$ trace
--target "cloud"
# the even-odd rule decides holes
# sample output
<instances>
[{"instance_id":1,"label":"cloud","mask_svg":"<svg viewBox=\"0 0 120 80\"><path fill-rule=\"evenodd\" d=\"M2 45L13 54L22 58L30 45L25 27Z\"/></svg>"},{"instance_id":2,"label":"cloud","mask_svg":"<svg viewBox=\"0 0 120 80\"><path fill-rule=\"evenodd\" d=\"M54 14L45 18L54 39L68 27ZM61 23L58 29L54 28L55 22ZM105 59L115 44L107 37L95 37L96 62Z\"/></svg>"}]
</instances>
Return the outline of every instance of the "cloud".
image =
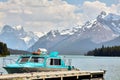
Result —
<instances>
[{"instance_id":1,"label":"cloud","mask_svg":"<svg viewBox=\"0 0 120 80\"><path fill-rule=\"evenodd\" d=\"M120 15L120 3L116 5L113 4L111 7L111 8L113 11L113 13L115 13L119 15Z\"/></svg>"},{"instance_id":2,"label":"cloud","mask_svg":"<svg viewBox=\"0 0 120 80\"><path fill-rule=\"evenodd\" d=\"M71 28L74 24L78 23L81 24L82 22L81 18L80 20L81 14L82 13L75 13L75 11L76 11L78 7L74 5L69 4L65 1L59 0L8 0L8 2L1 2L1 6L0 9L1 9L0 11L5 12L3 13L7 15L6 16L3 20L4 23L12 24L13 25L22 24L22 25L27 27L28 28L26 29L31 28L32 31L32 27L28 27L30 26L31 26L31 25L35 27L36 26L40 26L36 28L49 27L48 29L52 29L59 26L60 27L64 28L65 27L71 26ZM29 25L28 23L29 21ZM10 20L11 19L13 20Z\"/></svg>"},{"instance_id":3,"label":"cloud","mask_svg":"<svg viewBox=\"0 0 120 80\"><path fill-rule=\"evenodd\" d=\"M83 12L84 18L86 18L88 20L95 19L96 16L100 14L101 11L106 11L104 12L111 13L120 14L120 4L114 5L113 3L111 6L107 6L105 3L98 1L91 2L89 1L85 1L82 6L81 8Z\"/></svg>"},{"instance_id":4,"label":"cloud","mask_svg":"<svg viewBox=\"0 0 120 80\"><path fill-rule=\"evenodd\" d=\"M83 5L81 5L80 9L79 6L75 5L73 5L66 2L68 1L63 0L9 0L6 2L0 2L0 22L1 22L0 24L6 24L14 26L19 25L21 25L25 27L25 29L29 30L38 31L48 31L52 29L61 29L71 27L78 25L80 25L88 20L94 19L101 11L105 11L109 13L110 12L120 14L120 4L114 5L114 4L108 7L106 4L99 1L94 1L92 2L88 1L84 1Z\"/></svg>"},{"instance_id":5,"label":"cloud","mask_svg":"<svg viewBox=\"0 0 120 80\"><path fill-rule=\"evenodd\" d=\"M35 21L34 22L32 21L30 22L30 21L29 22L26 22L26 24L24 26L29 26L29 27L25 27L26 30L28 30L28 31L39 31L39 32L44 32L44 31L47 32L52 29L51 28L53 29L53 28L55 28L55 24L54 23L48 22L47 21L44 21L44 22ZM30 28L30 27L32 27ZM31 28L33 28L31 29Z\"/></svg>"}]
</instances>

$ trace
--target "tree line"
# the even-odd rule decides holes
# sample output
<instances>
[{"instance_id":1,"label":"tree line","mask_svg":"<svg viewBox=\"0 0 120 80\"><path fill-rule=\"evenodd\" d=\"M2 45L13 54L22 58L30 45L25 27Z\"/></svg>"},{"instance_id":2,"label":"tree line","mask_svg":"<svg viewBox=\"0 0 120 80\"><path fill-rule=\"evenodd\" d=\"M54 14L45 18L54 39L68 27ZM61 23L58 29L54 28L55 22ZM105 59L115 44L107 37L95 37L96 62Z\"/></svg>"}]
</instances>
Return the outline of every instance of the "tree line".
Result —
<instances>
[{"instance_id":1,"label":"tree line","mask_svg":"<svg viewBox=\"0 0 120 80\"><path fill-rule=\"evenodd\" d=\"M26 51L22 50L10 49L8 49L11 55L24 55L31 54L31 52Z\"/></svg>"},{"instance_id":2,"label":"tree line","mask_svg":"<svg viewBox=\"0 0 120 80\"><path fill-rule=\"evenodd\" d=\"M120 46L118 46L106 47L102 46L102 48L96 48L93 50L88 52L87 55L92 56L120 56Z\"/></svg>"},{"instance_id":3,"label":"tree line","mask_svg":"<svg viewBox=\"0 0 120 80\"><path fill-rule=\"evenodd\" d=\"M2 42L0 42L0 56L3 56L10 55L10 53L8 49L6 44Z\"/></svg>"}]
</instances>

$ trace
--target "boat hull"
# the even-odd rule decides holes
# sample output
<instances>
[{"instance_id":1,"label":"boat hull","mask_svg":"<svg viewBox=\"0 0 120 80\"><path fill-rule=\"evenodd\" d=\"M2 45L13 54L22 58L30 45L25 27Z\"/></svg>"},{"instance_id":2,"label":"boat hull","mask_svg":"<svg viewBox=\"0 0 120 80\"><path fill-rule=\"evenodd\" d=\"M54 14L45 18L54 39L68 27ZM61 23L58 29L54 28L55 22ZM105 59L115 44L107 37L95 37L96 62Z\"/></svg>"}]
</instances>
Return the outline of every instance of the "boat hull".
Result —
<instances>
[{"instance_id":1,"label":"boat hull","mask_svg":"<svg viewBox=\"0 0 120 80\"><path fill-rule=\"evenodd\" d=\"M69 69L63 68L58 68L60 69L56 68L14 68L4 67L5 71L6 69L9 74L14 73L23 73L36 72L42 72L45 71L43 72L52 71L67 71Z\"/></svg>"}]
</instances>

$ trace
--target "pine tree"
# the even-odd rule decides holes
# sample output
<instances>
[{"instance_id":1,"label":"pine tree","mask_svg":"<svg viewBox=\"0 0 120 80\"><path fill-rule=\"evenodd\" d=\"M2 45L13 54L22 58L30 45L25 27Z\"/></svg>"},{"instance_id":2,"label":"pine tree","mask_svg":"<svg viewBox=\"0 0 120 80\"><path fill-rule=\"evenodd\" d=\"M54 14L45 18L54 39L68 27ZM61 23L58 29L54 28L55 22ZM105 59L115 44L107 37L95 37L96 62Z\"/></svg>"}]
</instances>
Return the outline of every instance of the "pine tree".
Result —
<instances>
[{"instance_id":1,"label":"pine tree","mask_svg":"<svg viewBox=\"0 0 120 80\"><path fill-rule=\"evenodd\" d=\"M120 46L106 47L105 48L102 44L102 48L97 48L99 49L95 48L94 50L88 52L87 55L101 56L120 56Z\"/></svg>"},{"instance_id":2,"label":"pine tree","mask_svg":"<svg viewBox=\"0 0 120 80\"><path fill-rule=\"evenodd\" d=\"M0 43L0 56L5 56L10 54L10 52L9 52L6 44L1 42Z\"/></svg>"}]
</instances>

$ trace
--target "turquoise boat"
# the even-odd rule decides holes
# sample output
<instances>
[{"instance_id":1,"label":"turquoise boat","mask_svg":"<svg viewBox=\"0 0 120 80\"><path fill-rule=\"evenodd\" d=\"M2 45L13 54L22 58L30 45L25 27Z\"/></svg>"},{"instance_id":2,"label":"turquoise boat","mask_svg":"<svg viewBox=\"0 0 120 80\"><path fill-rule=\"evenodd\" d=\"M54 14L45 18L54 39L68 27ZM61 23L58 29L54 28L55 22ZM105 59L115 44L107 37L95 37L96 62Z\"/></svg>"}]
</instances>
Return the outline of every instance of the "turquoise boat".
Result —
<instances>
[{"instance_id":1,"label":"turquoise boat","mask_svg":"<svg viewBox=\"0 0 120 80\"><path fill-rule=\"evenodd\" d=\"M74 68L75 67L66 65L62 57L58 55L58 52L51 52L48 56L45 52L41 54L36 54L24 55L20 56L16 62L17 63L11 64L9 64L4 67L3 68L9 73L21 73L32 72L51 71L61 71L70 70L74 70Z\"/></svg>"}]
</instances>

